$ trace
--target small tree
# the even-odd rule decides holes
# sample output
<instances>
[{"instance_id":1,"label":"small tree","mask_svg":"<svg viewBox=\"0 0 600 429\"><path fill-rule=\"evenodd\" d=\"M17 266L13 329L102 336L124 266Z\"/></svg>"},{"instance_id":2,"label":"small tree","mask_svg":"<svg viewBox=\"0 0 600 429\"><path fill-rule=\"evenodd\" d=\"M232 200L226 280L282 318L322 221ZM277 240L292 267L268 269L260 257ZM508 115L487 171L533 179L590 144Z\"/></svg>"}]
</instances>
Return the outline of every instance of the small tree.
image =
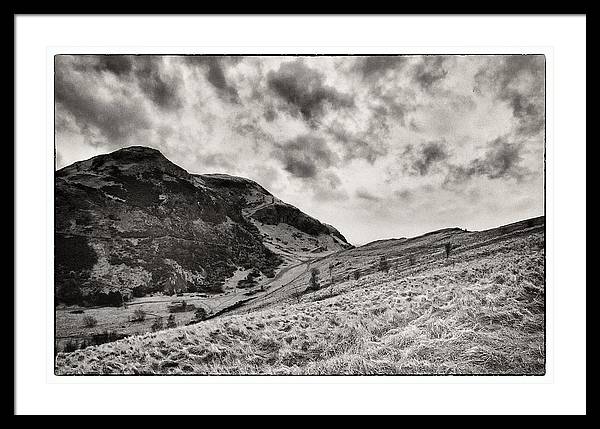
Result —
<instances>
[{"instance_id":1,"label":"small tree","mask_svg":"<svg viewBox=\"0 0 600 429\"><path fill-rule=\"evenodd\" d=\"M177 327L177 322L176 324L175 316L172 314L170 314L167 320L167 323L166 328L168 328L168 329Z\"/></svg>"},{"instance_id":2,"label":"small tree","mask_svg":"<svg viewBox=\"0 0 600 429\"><path fill-rule=\"evenodd\" d=\"M92 328L96 326L98 322L97 323L97 319L92 316L88 315L86 315L85 317L84 315L83 322L85 327Z\"/></svg>"},{"instance_id":3,"label":"small tree","mask_svg":"<svg viewBox=\"0 0 600 429\"><path fill-rule=\"evenodd\" d=\"M132 321L136 322L140 322L145 320L146 316L146 312L143 309L139 308L134 311Z\"/></svg>"},{"instance_id":4,"label":"small tree","mask_svg":"<svg viewBox=\"0 0 600 429\"><path fill-rule=\"evenodd\" d=\"M164 326L162 317L156 317L154 320L154 321L151 326L151 330L154 332L156 332L162 330Z\"/></svg>"},{"instance_id":5,"label":"small tree","mask_svg":"<svg viewBox=\"0 0 600 429\"><path fill-rule=\"evenodd\" d=\"M360 278L361 274L360 270L355 270L354 272L354 276L355 280L358 280Z\"/></svg>"},{"instance_id":6,"label":"small tree","mask_svg":"<svg viewBox=\"0 0 600 429\"><path fill-rule=\"evenodd\" d=\"M311 276L309 282L309 290L318 290L319 288L319 279L318 277L320 273L319 269L315 267L311 269Z\"/></svg>"},{"instance_id":7,"label":"small tree","mask_svg":"<svg viewBox=\"0 0 600 429\"><path fill-rule=\"evenodd\" d=\"M207 310L203 307L199 307L195 312L195 320L200 321L204 320L207 318L208 314Z\"/></svg>"},{"instance_id":8,"label":"small tree","mask_svg":"<svg viewBox=\"0 0 600 429\"><path fill-rule=\"evenodd\" d=\"M300 302L300 300L303 294L304 293L300 290L298 290L291 295L296 298L298 305Z\"/></svg>"},{"instance_id":9,"label":"small tree","mask_svg":"<svg viewBox=\"0 0 600 429\"><path fill-rule=\"evenodd\" d=\"M448 242L446 242L444 246L445 250L445 254L447 259L449 258L450 254L451 251L453 247L452 243Z\"/></svg>"},{"instance_id":10,"label":"small tree","mask_svg":"<svg viewBox=\"0 0 600 429\"><path fill-rule=\"evenodd\" d=\"M389 271L390 268L389 263L386 258L384 254L380 257L379 266L380 271L386 272Z\"/></svg>"}]
</instances>

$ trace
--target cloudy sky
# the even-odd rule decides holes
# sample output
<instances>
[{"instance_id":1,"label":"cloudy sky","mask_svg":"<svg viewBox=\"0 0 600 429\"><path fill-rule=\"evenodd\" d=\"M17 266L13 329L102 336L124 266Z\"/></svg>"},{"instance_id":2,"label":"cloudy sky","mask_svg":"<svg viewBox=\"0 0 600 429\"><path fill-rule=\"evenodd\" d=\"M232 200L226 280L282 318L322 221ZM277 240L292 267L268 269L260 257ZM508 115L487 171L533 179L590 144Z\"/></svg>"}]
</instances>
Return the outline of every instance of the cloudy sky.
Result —
<instances>
[{"instance_id":1,"label":"cloudy sky","mask_svg":"<svg viewBox=\"0 0 600 429\"><path fill-rule=\"evenodd\" d=\"M409 237L444 227L483 229L543 214L545 64L543 56L345 56L268 57L160 56L57 56L55 63L55 122L57 167L134 144L157 148L170 160L193 173L225 173L251 178L280 198L320 220L334 225L355 245L382 238Z\"/></svg>"}]
</instances>

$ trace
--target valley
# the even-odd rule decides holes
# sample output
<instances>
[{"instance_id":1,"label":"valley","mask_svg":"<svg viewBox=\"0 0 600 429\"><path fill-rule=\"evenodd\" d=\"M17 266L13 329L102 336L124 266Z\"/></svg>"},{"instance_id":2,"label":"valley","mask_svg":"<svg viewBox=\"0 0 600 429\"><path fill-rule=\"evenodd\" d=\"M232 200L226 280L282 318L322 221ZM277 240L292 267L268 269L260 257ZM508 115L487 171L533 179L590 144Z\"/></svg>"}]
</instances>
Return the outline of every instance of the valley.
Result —
<instances>
[{"instance_id":1,"label":"valley","mask_svg":"<svg viewBox=\"0 0 600 429\"><path fill-rule=\"evenodd\" d=\"M214 318L186 326L133 336L106 344L56 355L56 374L315 374L543 374L545 370L545 328L544 218L535 218L485 231L471 232L458 229L448 229L409 239L385 240L342 251L294 266L273 279L273 283L241 305ZM309 290L311 268L320 269L318 290ZM454 246L447 258L444 249L448 241Z\"/></svg>"}]
</instances>

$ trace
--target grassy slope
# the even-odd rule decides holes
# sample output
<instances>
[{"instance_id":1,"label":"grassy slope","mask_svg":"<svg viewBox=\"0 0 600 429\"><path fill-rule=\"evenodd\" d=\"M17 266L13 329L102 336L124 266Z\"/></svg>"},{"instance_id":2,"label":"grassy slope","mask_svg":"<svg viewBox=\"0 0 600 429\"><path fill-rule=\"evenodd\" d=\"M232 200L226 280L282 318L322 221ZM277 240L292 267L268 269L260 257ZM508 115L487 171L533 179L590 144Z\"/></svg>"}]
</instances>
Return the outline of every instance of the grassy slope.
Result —
<instances>
[{"instance_id":1,"label":"grassy slope","mask_svg":"<svg viewBox=\"0 0 600 429\"><path fill-rule=\"evenodd\" d=\"M265 310L244 314L227 316L198 324L130 338L66 354L59 353L56 359L56 374L543 374L545 366L544 331L544 232L538 227L519 234L508 234L500 239L490 240L454 256L451 261L433 260L425 270L405 271L393 268L387 273L376 272L356 280L336 282L333 292L328 288L304 295L298 303L292 299Z\"/></svg>"}]
</instances>

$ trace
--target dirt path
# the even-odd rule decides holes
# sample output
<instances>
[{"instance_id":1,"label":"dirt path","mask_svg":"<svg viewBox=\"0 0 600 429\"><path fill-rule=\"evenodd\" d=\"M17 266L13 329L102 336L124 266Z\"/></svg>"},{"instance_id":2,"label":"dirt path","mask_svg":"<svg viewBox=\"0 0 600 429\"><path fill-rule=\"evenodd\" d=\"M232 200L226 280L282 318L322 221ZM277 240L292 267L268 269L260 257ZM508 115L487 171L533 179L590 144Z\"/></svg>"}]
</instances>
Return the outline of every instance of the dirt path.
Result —
<instances>
[{"instance_id":1,"label":"dirt path","mask_svg":"<svg viewBox=\"0 0 600 429\"><path fill-rule=\"evenodd\" d=\"M252 299L229 312L224 314L240 314L257 309L289 297L295 293L303 291L307 285L297 284L296 280L309 272L313 264L330 257L342 251L338 251L327 255L318 257L296 264L281 271L268 285L268 289L265 293L258 294Z\"/></svg>"}]
</instances>

